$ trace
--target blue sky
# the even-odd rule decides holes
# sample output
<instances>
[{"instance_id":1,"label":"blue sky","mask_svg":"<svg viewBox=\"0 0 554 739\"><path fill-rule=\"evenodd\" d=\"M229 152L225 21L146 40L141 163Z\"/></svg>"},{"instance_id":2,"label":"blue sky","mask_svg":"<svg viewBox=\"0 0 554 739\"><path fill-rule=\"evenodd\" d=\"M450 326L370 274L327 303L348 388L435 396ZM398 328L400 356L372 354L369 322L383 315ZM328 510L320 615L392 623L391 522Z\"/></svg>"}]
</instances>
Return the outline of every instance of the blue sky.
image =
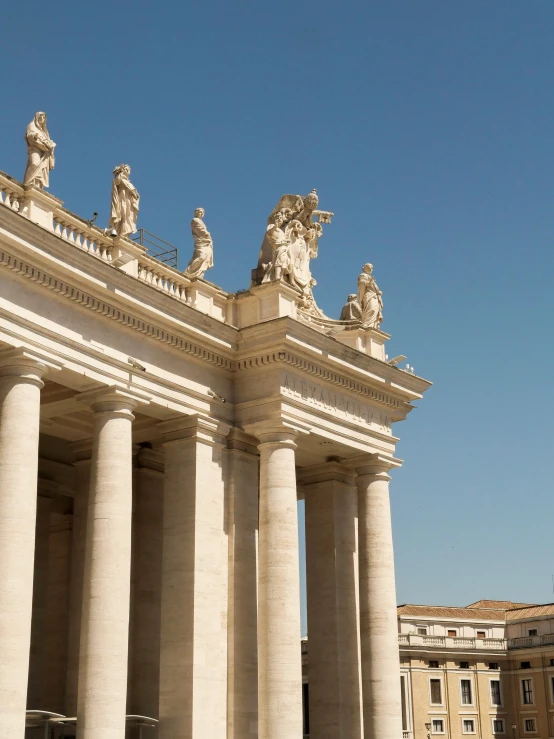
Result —
<instances>
[{"instance_id":1,"label":"blue sky","mask_svg":"<svg viewBox=\"0 0 554 739\"><path fill-rule=\"evenodd\" d=\"M191 246L189 223L194 207L203 206L215 244L216 265L208 277L231 292L248 286L267 216L282 193L318 190L321 207L336 212L333 224L326 229L313 270L317 280L316 299L328 315L336 317L364 262L371 261L385 300L384 330L392 334L388 355L405 354L418 373L435 383L406 422L396 427L404 468L394 473L392 492L399 602L464 604L486 597L530 601L552 601L553 545L552 425L554 417L552 374L554 142L554 4L548 0L467 0L463 3L432 0L229 2L206 0L202 3L98 1L94 4L55 2L7 3L0 27L3 73L0 124L0 169L20 179L25 168L24 128L37 110L46 110L51 137L59 144L50 190L85 219L98 210L101 226L107 222L112 167L127 161L141 196L140 225L180 247L181 267L187 263Z\"/></svg>"}]
</instances>

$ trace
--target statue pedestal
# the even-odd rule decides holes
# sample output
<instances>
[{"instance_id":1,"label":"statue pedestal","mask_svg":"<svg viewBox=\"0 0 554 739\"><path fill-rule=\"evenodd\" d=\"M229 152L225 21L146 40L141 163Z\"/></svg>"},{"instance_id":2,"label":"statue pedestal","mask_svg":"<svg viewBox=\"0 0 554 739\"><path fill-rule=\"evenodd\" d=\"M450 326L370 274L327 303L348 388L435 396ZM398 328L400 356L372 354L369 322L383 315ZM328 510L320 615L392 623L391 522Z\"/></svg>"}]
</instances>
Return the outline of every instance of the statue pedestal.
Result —
<instances>
[{"instance_id":1,"label":"statue pedestal","mask_svg":"<svg viewBox=\"0 0 554 739\"><path fill-rule=\"evenodd\" d=\"M25 192L23 200L23 207L19 212L33 222L51 231L54 231L53 216L55 211L63 206L63 201L62 201L34 186L29 185L24 187Z\"/></svg>"},{"instance_id":2,"label":"statue pedestal","mask_svg":"<svg viewBox=\"0 0 554 739\"><path fill-rule=\"evenodd\" d=\"M240 328L286 316L297 319L297 307L301 298L300 293L289 285L281 281L273 281L258 286L252 287L247 291L237 295L237 316L238 328Z\"/></svg>"},{"instance_id":3,"label":"statue pedestal","mask_svg":"<svg viewBox=\"0 0 554 739\"><path fill-rule=\"evenodd\" d=\"M112 264L133 277L138 277L138 261L140 257L147 253L147 248L128 239L115 238L113 242L112 255Z\"/></svg>"},{"instance_id":4,"label":"statue pedestal","mask_svg":"<svg viewBox=\"0 0 554 739\"><path fill-rule=\"evenodd\" d=\"M380 360L385 361L385 343L391 336L378 329L365 329L360 327L355 329L350 329L331 334L336 340L361 352Z\"/></svg>"}]
</instances>

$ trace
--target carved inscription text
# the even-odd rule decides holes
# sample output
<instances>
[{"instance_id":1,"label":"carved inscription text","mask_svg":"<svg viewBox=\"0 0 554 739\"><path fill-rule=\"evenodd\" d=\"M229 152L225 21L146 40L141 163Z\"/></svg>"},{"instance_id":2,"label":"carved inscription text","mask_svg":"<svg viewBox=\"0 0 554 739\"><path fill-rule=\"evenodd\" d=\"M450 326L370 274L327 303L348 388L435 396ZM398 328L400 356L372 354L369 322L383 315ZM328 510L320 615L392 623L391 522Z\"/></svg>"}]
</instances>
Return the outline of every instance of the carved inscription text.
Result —
<instances>
[{"instance_id":1,"label":"carved inscription text","mask_svg":"<svg viewBox=\"0 0 554 739\"><path fill-rule=\"evenodd\" d=\"M339 394L320 385L287 373L284 377L282 387L283 394L306 402L311 405L325 410L338 418L368 426L383 433L391 434L391 417L381 411L355 399Z\"/></svg>"}]
</instances>

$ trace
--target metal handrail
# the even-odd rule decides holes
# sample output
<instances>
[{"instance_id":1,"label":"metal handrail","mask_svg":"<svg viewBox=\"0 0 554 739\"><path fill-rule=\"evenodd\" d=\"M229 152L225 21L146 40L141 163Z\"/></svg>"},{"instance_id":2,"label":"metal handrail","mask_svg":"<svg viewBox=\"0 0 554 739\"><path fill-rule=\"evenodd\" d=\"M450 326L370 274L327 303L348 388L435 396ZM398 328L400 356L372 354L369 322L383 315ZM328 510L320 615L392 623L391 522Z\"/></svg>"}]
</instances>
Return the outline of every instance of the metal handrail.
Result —
<instances>
[{"instance_id":1,"label":"metal handrail","mask_svg":"<svg viewBox=\"0 0 554 739\"><path fill-rule=\"evenodd\" d=\"M176 247L170 243L162 239L145 229L140 228L131 238L134 242L146 247L147 251L156 259L169 266L176 268L178 260L178 251ZM165 246L170 248L164 249Z\"/></svg>"}]
</instances>

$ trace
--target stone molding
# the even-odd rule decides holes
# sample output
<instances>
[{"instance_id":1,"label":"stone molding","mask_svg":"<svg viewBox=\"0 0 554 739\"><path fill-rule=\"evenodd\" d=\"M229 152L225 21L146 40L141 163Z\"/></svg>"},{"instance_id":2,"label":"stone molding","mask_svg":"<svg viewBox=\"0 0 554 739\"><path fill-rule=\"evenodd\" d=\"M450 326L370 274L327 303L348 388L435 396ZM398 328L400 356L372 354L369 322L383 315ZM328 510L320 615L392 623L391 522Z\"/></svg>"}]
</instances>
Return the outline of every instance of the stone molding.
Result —
<instances>
[{"instance_id":1,"label":"stone molding","mask_svg":"<svg viewBox=\"0 0 554 739\"><path fill-rule=\"evenodd\" d=\"M236 371L262 368L270 364L283 363L335 385L396 409L407 405L405 402L361 383L357 382L324 367L312 361L303 358L289 351L278 350L257 355L236 361Z\"/></svg>"},{"instance_id":2,"label":"stone molding","mask_svg":"<svg viewBox=\"0 0 554 739\"><path fill-rule=\"evenodd\" d=\"M181 416L175 419L161 422L157 428L162 437L163 445L179 442L191 440L215 446L224 446L226 437L231 429L230 425L211 417L196 414L188 416Z\"/></svg>"},{"instance_id":3,"label":"stone molding","mask_svg":"<svg viewBox=\"0 0 554 739\"><path fill-rule=\"evenodd\" d=\"M259 456L259 452L257 447L258 441L255 437L248 434L238 428L232 427L227 437L227 447L228 451L236 453L237 452L253 456Z\"/></svg>"},{"instance_id":4,"label":"stone molding","mask_svg":"<svg viewBox=\"0 0 554 739\"><path fill-rule=\"evenodd\" d=\"M0 376L3 378L12 377L14 378L19 377L23 378L27 376L29 381L40 382L42 387L41 378L50 370L62 370L63 364L33 349L28 349L23 346L19 346L0 351Z\"/></svg>"},{"instance_id":5,"label":"stone molding","mask_svg":"<svg viewBox=\"0 0 554 739\"><path fill-rule=\"evenodd\" d=\"M151 449L147 447L140 447L133 457L133 464L135 469L141 472L152 474L156 476L163 475L164 467L164 457L163 452Z\"/></svg>"},{"instance_id":6,"label":"stone molding","mask_svg":"<svg viewBox=\"0 0 554 739\"><path fill-rule=\"evenodd\" d=\"M390 480L388 472L395 468L402 467L402 460L377 453L371 453L369 454L361 454L344 460L344 463L355 470L358 476L357 480L362 482L363 478L372 477L379 478L385 480Z\"/></svg>"},{"instance_id":7,"label":"stone molding","mask_svg":"<svg viewBox=\"0 0 554 739\"><path fill-rule=\"evenodd\" d=\"M93 311L160 342L167 344L195 358L215 365L225 370L231 371L234 367L234 361L192 342L181 338L144 319L139 318L129 312L113 306L104 301L89 294L80 288L71 285L67 282L51 275L44 270L30 264L18 257L13 256L4 250L0 250L0 267L5 267L30 280L76 303L89 310Z\"/></svg>"},{"instance_id":8,"label":"stone molding","mask_svg":"<svg viewBox=\"0 0 554 739\"><path fill-rule=\"evenodd\" d=\"M330 481L337 481L352 487L356 487L356 473L350 468L341 462L333 460L323 463L300 468L297 472L297 480L299 484L304 487Z\"/></svg>"}]
</instances>

